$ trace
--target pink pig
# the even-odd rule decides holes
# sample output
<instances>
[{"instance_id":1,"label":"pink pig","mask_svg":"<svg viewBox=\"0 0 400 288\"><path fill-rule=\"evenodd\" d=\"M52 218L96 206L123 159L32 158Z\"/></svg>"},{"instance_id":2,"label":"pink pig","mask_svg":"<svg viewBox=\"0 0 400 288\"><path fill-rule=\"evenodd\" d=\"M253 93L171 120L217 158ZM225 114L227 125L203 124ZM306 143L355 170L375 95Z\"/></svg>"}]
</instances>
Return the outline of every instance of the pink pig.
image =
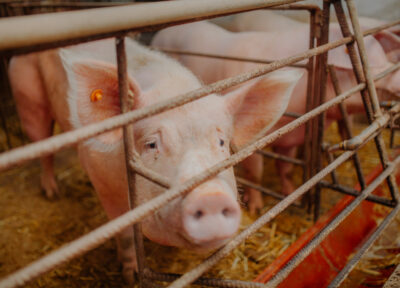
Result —
<instances>
[{"instance_id":1,"label":"pink pig","mask_svg":"<svg viewBox=\"0 0 400 288\"><path fill-rule=\"evenodd\" d=\"M286 109L291 94L302 73L290 71L282 71L245 83L239 88L223 97L213 94L194 102L137 122L132 125L135 147L130 148L138 153L144 166L168 178L172 185L178 185L230 156L230 143L246 143L266 125L274 125ZM61 49L29 54L12 58L9 69L11 84L23 126L31 139L37 141L50 137L54 119L66 131L108 118L120 113L114 40L108 39ZM239 226L241 212L237 199L237 192L233 169L229 168L190 192L190 193L171 202L143 221L143 232L150 239L161 244L188 248L200 251L214 249L226 243L236 232ZM201 83L193 74L173 60L161 54L147 49L128 39L126 43L130 95L134 98L135 110L201 87ZM128 210L127 184L121 128L90 139L78 145L79 158L89 176L110 219L116 218ZM127 228L117 239L119 256L123 264L123 276L131 282L132 272L136 267L134 256L132 230ZM42 167L41 184L50 199L59 193L53 171L52 157L41 158ZM138 175L136 183L140 203L145 202L161 193L165 190ZM96 90L101 91L102 97L91 97Z\"/></svg>"},{"instance_id":2,"label":"pink pig","mask_svg":"<svg viewBox=\"0 0 400 288\"><path fill-rule=\"evenodd\" d=\"M168 28L161 31L154 37L152 45L156 47L232 56L271 60L281 59L308 50L308 25L302 25L289 31L263 32L231 32L208 22L197 22L189 24ZM207 84L218 80L254 69L261 64L180 55L179 60ZM328 63L336 66L342 90L344 91L356 85L356 80L352 72L352 66L345 47L340 47L329 52ZM278 153L293 157L295 156L297 147L304 142L304 125L285 135L272 144L273 149ZM379 73L392 65L388 60L379 42L369 35L365 40L371 67L373 74ZM305 113L307 79L307 73L304 74L294 89L287 111L295 112L301 114ZM260 182L263 172L262 156L255 153L242 163L247 173L246 177L255 182ZM293 192L294 188L289 176L293 166L285 162L276 161L277 168L281 181L283 194L287 195ZM378 82L376 87L382 87L398 94L400 90L400 69L396 74L388 76ZM262 207L262 200L260 192L247 187L245 196L249 201L248 205L251 212ZM354 96L346 101L348 113L358 113L363 111L361 96ZM338 108L328 110L326 125L341 117ZM332 27L330 41L340 39L340 32L338 27ZM289 117L282 117L272 130L278 129L291 121ZM327 100L332 99L335 95L330 79L327 84ZM290 70L300 70L291 67Z\"/></svg>"}]
</instances>

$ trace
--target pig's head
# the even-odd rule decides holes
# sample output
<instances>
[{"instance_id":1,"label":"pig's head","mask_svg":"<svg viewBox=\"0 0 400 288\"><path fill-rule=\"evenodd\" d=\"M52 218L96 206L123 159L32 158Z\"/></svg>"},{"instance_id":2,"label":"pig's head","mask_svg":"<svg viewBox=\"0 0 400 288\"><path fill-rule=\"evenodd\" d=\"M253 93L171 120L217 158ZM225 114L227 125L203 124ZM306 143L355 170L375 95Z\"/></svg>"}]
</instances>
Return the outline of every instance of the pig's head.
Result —
<instances>
[{"instance_id":1,"label":"pig's head","mask_svg":"<svg viewBox=\"0 0 400 288\"><path fill-rule=\"evenodd\" d=\"M277 72L250 82L223 97L214 94L172 110L138 121L129 127L133 129L135 147L130 147L138 155L143 165L169 179L171 185L179 185L230 156L230 143L240 147L251 141L258 132L267 126L271 127L281 116L285 110L294 87L303 73L296 70L286 70ZM233 169L231 168L222 172L185 195L174 200L143 221L143 232L149 239L162 244L188 248L200 251L219 247L237 232L241 215ZM116 67L104 62L88 60L81 60L71 64L68 72L72 86L70 96L74 98L78 120L82 124L89 124L120 113ZM180 66L171 73L164 74L163 78L155 79L150 86L147 81L157 73L142 76L129 69L129 89L134 105L134 110L201 87L199 81L187 70ZM85 144L101 150L105 153L118 148L123 155L122 134L120 129L99 136ZM165 189L139 176L135 180L141 204L163 193ZM102 97L94 101L90 97L95 89L101 89Z\"/></svg>"},{"instance_id":2,"label":"pig's head","mask_svg":"<svg viewBox=\"0 0 400 288\"><path fill-rule=\"evenodd\" d=\"M393 33L387 31L383 31L371 36L364 37L364 42L372 75L376 75L385 70L393 65L393 62L397 62L400 58L400 38ZM352 80L353 85L355 82L353 71L348 51L346 46L341 46L329 52L328 63L345 72L347 72L347 78ZM388 91L394 95L400 97L400 70L397 70L376 82L376 87ZM341 33L339 27L333 27L331 30L331 41L333 41L341 38Z\"/></svg>"}]
</instances>

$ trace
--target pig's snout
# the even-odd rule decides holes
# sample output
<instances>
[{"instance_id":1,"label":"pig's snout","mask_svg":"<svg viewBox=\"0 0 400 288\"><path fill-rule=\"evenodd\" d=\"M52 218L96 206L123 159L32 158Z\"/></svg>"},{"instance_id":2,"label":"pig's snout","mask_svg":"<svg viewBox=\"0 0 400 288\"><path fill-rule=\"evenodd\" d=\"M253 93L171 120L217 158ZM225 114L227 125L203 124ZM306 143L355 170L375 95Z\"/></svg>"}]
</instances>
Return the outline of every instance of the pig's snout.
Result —
<instances>
[{"instance_id":1,"label":"pig's snout","mask_svg":"<svg viewBox=\"0 0 400 288\"><path fill-rule=\"evenodd\" d=\"M186 197L183 212L183 224L185 233L189 240L198 245L203 246L211 246L229 238L235 234L239 226L241 213L239 205L232 196L225 192L217 190L209 190L205 191L194 191Z\"/></svg>"}]
</instances>

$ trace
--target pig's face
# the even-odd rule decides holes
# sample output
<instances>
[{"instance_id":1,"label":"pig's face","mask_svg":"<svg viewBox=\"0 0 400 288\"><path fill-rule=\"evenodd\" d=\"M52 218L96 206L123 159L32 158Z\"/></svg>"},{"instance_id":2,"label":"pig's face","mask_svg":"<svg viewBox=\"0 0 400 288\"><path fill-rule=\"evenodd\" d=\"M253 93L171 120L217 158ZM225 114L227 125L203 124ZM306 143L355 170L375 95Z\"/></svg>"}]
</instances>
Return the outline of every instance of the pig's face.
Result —
<instances>
[{"instance_id":1,"label":"pig's face","mask_svg":"<svg viewBox=\"0 0 400 288\"><path fill-rule=\"evenodd\" d=\"M254 81L223 97L215 95L211 95L197 101L139 122L134 127L136 149L144 165L169 178L172 185L179 185L230 156L230 143L239 148L249 141L266 126L271 127L285 111L291 92L303 73L294 70L279 72L266 78ZM167 245L179 246L201 251L215 248L220 246L236 233L240 222L240 210L233 169L229 168L196 188L183 197L176 199L145 220L142 227L145 235L154 241ZM143 178L139 178L137 182L138 188L146 192L140 195L143 202L162 193L163 189Z\"/></svg>"},{"instance_id":2,"label":"pig's face","mask_svg":"<svg viewBox=\"0 0 400 288\"><path fill-rule=\"evenodd\" d=\"M157 172L170 180L171 185L177 185L181 184L210 167L227 158L230 154L229 146L233 131L233 117L226 108L224 98L212 95L195 102L151 118L141 121L134 125L135 139L135 148L145 166ZM194 189L185 197L178 198L158 211L155 215L147 218L143 224L143 230L146 236L154 241L167 245L181 246L200 250L212 248L219 246L237 231L240 219L240 208L238 204L235 180L232 168L222 172L212 179ZM143 178L137 177L137 191L146 191L140 197L140 202L144 202L162 193L165 190Z\"/></svg>"},{"instance_id":3,"label":"pig's face","mask_svg":"<svg viewBox=\"0 0 400 288\"><path fill-rule=\"evenodd\" d=\"M240 148L267 126L271 127L278 120L285 110L294 87L303 74L297 70L285 70L252 81L224 96L211 95L183 106L142 120L130 126L134 134L135 147L129 147L138 155L143 165L169 179L171 185L179 185L226 158L230 155L230 143ZM200 250L212 249L220 246L237 232L240 221L240 209L237 199L236 186L232 167L197 187L185 195L174 200L143 221L143 230L145 235L158 243ZM116 67L111 64L88 60L80 60L69 64L67 71L71 88L69 101L76 123L89 124L120 113ZM129 76L129 88L135 110L162 100L199 88L201 84L190 72L183 68L153 80L151 86L149 80L153 73L135 78ZM122 133L120 129L99 136L85 143L92 149L102 151L105 155L118 149L122 155ZM163 193L164 189L138 175L136 185L139 201L143 203ZM98 88L103 92L101 99L94 101L91 96Z\"/></svg>"}]
</instances>

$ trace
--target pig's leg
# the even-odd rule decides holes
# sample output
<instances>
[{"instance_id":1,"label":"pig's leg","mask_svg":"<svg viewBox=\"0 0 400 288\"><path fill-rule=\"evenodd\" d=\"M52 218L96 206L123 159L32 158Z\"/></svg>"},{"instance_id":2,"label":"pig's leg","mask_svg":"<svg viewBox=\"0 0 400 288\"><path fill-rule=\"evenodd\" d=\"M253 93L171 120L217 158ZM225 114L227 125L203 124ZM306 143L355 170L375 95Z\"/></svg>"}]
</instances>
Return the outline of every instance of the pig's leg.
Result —
<instances>
[{"instance_id":1,"label":"pig's leg","mask_svg":"<svg viewBox=\"0 0 400 288\"><path fill-rule=\"evenodd\" d=\"M53 155L40 158L42 171L41 176L41 185L48 199L53 199L60 196L60 192L58 188L54 172L53 162ZM49 128L46 131L48 132L47 136L43 136L43 138L34 139L34 137L30 136L33 141L39 141L51 136L53 131L53 126L54 122L52 121Z\"/></svg>"},{"instance_id":2,"label":"pig's leg","mask_svg":"<svg viewBox=\"0 0 400 288\"><path fill-rule=\"evenodd\" d=\"M242 166L245 174L245 178L257 184L261 183L263 172L263 156L255 153L247 158L242 162ZM261 192L249 187L245 187L245 193L243 199L248 205L249 210L251 214L254 214L258 209L262 209L264 205L263 206L263 201L262 197Z\"/></svg>"},{"instance_id":3,"label":"pig's leg","mask_svg":"<svg viewBox=\"0 0 400 288\"><path fill-rule=\"evenodd\" d=\"M278 174L280 178L282 189L282 194L287 195L291 194L295 189L293 185L290 173L292 172L293 168L293 164L286 162L287 161L276 160L275 163ZM296 146L290 147L284 147L274 146L273 149L275 153L281 154L285 156L291 157L295 157L297 152L297 148Z\"/></svg>"},{"instance_id":4,"label":"pig's leg","mask_svg":"<svg viewBox=\"0 0 400 288\"><path fill-rule=\"evenodd\" d=\"M134 281L134 273L137 268L136 259L136 255L134 247L133 230L132 228L128 228L123 231L116 237L118 253L118 257L121 264L122 262L122 271L123 277L127 284L133 285Z\"/></svg>"},{"instance_id":5,"label":"pig's leg","mask_svg":"<svg viewBox=\"0 0 400 288\"><path fill-rule=\"evenodd\" d=\"M53 125L54 121L51 115L50 108L39 72L37 68L32 62L32 56L28 56L14 59L11 63L9 72L10 80L22 126L29 138L34 142L42 140L51 136L53 132ZM42 174L41 172L41 185L46 195L49 199L53 199L55 196L59 196L59 192L54 174L53 163L53 156L41 157Z\"/></svg>"}]
</instances>

